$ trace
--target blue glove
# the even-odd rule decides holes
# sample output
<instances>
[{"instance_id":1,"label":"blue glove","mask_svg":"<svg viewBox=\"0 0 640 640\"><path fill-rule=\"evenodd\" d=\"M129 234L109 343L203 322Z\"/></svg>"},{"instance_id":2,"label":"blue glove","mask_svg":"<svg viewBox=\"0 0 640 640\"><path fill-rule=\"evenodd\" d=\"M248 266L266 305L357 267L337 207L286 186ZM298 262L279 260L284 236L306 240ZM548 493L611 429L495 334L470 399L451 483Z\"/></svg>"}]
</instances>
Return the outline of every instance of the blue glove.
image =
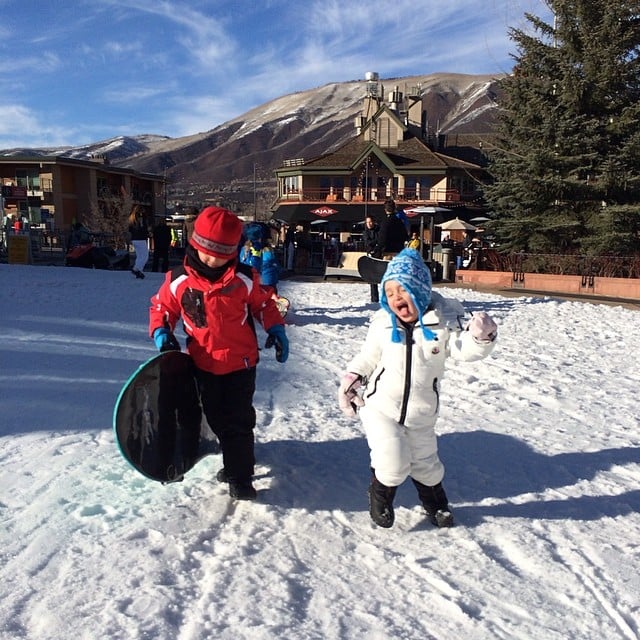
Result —
<instances>
[{"instance_id":1,"label":"blue glove","mask_svg":"<svg viewBox=\"0 0 640 640\"><path fill-rule=\"evenodd\" d=\"M157 348L161 352L173 350L180 351L181 348L179 343L171 331L166 328L162 327L156 329L153 333L153 339Z\"/></svg>"},{"instance_id":2,"label":"blue glove","mask_svg":"<svg viewBox=\"0 0 640 640\"><path fill-rule=\"evenodd\" d=\"M276 355L276 359L278 362L283 363L288 359L289 349L289 343L285 331L284 326L280 324L277 324L267 329L268 337L265 344L265 348L268 349L275 345Z\"/></svg>"}]
</instances>

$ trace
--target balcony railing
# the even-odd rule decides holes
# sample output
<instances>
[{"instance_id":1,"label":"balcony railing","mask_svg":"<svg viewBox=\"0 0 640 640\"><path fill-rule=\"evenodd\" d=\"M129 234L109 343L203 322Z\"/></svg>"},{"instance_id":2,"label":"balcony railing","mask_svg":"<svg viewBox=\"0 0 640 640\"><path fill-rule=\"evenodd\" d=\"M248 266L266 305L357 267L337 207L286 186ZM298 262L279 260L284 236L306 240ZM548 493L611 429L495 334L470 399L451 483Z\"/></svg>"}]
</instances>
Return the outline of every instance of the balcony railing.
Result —
<instances>
[{"instance_id":1,"label":"balcony railing","mask_svg":"<svg viewBox=\"0 0 640 640\"><path fill-rule=\"evenodd\" d=\"M34 176L27 177L18 177L15 181L16 186L26 188L30 196L35 192L39 193L44 192L53 192L53 182L51 178L46 178Z\"/></svg>"},{"instance_id":2,"label":"balcony railing","mask_svg":"<svg viewBox=\"0 0 640 640\"><path fill-rule=\"evenodd\" d=\"M366 189L360 188L344 187L342 188L321 188L287 189L279 196L279 201L284 202L296 201L301 202L336 202L349 203L372 202L382 202L391 197L398 203L403 202L414 204L421 202L460 202L473 200L479 196L476 191L462 193L456 189L424 188L405 188L395 193L383 188L378 189L374 188Z\"/></svg>"}]
</instances>

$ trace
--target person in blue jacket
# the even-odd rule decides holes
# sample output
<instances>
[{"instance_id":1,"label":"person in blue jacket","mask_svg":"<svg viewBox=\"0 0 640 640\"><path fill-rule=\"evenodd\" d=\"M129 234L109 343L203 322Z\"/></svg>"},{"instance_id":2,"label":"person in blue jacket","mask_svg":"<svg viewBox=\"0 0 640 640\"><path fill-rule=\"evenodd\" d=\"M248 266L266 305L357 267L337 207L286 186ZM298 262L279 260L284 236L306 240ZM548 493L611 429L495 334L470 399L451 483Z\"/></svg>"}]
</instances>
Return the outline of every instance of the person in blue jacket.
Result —
<instances>
[{"instance_id":1,"label":"person in blue jacket","mask_svg":"<svg viewBox=\"0 0 640 640\"><path fill-rule=\"evenodd\" d=\"M277 288L279 280L280 266L275 255L275 253L269 241L267 241L264 246L262 252L261 279L261 284L272 288L273 292L277 294Z\"/></svg>"}]
</instances>

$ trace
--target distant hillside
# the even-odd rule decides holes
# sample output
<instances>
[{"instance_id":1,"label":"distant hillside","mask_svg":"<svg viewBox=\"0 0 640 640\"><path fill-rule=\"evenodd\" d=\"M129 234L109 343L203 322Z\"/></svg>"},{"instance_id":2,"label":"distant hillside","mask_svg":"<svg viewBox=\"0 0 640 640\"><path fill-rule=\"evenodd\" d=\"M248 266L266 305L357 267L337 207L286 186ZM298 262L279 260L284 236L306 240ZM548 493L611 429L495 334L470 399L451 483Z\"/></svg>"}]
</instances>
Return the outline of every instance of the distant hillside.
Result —
<instances>
[{"instance_id":1,"label":"distant hillside","mask_svg":"<svg viewBox=\"0 0 640 640\"><path fill-rule=\"evenodd\" d=\"M119 137L78 147L39 149L13 149L0 152L6 155L38 153L88 159L91 155L106 155L111 164L130 167L141 171L166 175L172 192L201 200L212 192L223 190L253 190L254 178L260 187L272 184L274 170L286 159L301 158L308 159L335 149L355 135L354 119L359 114L366 88L365 80L330 84L283 96L255 108L209 131L179 138L150 135ZM497 76L438 73L434 74L379 80L385 96L397 86L405 95L411 88L420 87L427 116L428 130L441 151L475 162L482 161L477 137L492 132L496 115Z\"/></svg>"}]
</instances>

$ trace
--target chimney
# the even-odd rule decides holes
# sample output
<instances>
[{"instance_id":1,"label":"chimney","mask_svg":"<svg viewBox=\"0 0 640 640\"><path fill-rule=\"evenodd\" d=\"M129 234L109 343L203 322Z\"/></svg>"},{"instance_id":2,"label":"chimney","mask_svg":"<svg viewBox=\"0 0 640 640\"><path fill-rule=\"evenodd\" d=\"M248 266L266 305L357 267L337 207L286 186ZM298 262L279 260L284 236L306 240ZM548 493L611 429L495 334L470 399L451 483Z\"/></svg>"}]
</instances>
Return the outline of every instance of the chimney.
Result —
<instances>
[{"instance_id":1,"label":"chimney","mask_svg":"<svg viewBox=\"0 0 640 640\"><path fill-rule=\"evenodd\" d=\"M377 72L369 71L365 73L366 87L366 94L364 98L362 112L361 116L357 116L355 120L355 126L358 136L366 124L378 110L380 103L380 93L378 84L379 76Z\"/></svg>"},{"instance_id":2,"label":"chimney","mask_svg":"<svg viewBox=\"0 0 640 640\"><path fill-rule=\"evenodd\" d=\"M92 154L88 157L90 161L98 164L107 165L109 164L108 158L106 154Z\"/></svg>"}]
</instances>

